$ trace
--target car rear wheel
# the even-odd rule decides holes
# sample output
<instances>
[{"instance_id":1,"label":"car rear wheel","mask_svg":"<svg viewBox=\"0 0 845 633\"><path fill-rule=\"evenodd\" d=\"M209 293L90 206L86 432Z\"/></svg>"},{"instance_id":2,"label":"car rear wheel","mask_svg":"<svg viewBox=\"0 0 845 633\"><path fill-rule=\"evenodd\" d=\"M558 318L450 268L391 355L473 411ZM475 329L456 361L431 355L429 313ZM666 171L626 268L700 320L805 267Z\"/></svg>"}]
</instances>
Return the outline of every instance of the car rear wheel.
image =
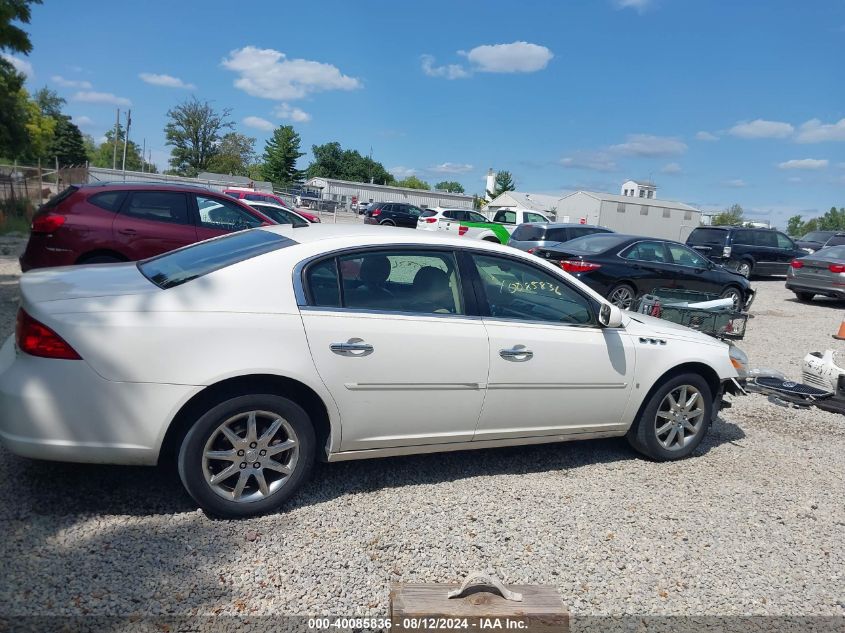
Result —
<instances>
[{"instance_id":1,"label":"car rear wheel","mask_svg":"<svg viewBox=\"0 0 845 633\"><path fill-rule=\"evenodd\" d=\"M611 289L607 296L608 300L613 304L622 309L631 309L636 298L636 292L633 287L626 284L618 284Z\"/></svg>"},{"instance_id":2,"label":"car rear wheel","mask_svg":"<svg viewBox=\"0 0 845 633\"><path fill-rule=\"evenodd\" d=\"M741 261L737 263L736 270L738 273L747 278L750 278L753 267L752 262L745 261Z\"/></svg>"},{"instance_id":3,"label":"car rear wheel","mask_svg":"<svg viewBox=\"0 0 845 633\"><path fill-rule=\"evenodd\" d=\"M178 470L185 488L198 505L211 515L226 518L236 518L257 515L278 509L305 482L313 467L316 450L315 433L308 414L293 401L270 393L235 397L213 407L197 420L184 438L178 456Z\"/></svg>"},{"instance_id":4,"label":"car rear wheel","mask_svg":"<svg viewBox=\"0 0 845 633\"><path fill-rule=\"evenodd\" d=\"M384 220L380 222L381 225L386 226L396 226L396 224L391 220Z\"/></svg>"},{"instance_id":5,"label":"car rear wheel","mask_svg":"<svg viewBox=\"0 0 845 633\"><path fill-rule=\"evenodd\" d=\"M710 425L713 403L712 393L709 385L699 374L685 373L670 378L657 388L642 410L639 417L626 435L632 447L639 452L656 461L667 461L680 459L688 456L698 447Z\"/></svg>"},{"instance_id":6,"label":"car rear wheel","mask_svg":"<svg viewBox=\"0 0 845 633\"><path fill-rule=\"evenodd\" d=\"M814 299L815 293L809 292L803 292L795 291L796 298L800 301L805 302L810 302Z\"/></svg>"},{"instance_id":7,"label":"car rear wheel","mask_svg":"<svg viewBox=\"0 0 845 633\"><path fill-rule=\"evenodd\" d=\"M737 288L732 286L727 288L721 293L720 298L730 298L733 303L733 310L740 310L742 306L743 300L741 291Z\"/></svg>"}]
</instances>

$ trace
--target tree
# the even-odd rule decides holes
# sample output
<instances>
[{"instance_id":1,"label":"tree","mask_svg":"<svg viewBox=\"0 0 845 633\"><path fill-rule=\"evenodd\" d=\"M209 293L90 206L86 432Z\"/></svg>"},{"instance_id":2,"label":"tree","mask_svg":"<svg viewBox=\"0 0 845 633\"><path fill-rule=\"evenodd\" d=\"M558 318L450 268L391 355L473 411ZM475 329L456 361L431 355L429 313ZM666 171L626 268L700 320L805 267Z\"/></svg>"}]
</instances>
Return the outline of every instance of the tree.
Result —
<instances>
[{"instance_id":1,"label":"tree","mask_svg":"<svg viewBox=\"0 0 845 633\"><path fill-rule=\"evenodd\" d=\"M70 117L63 113L62 109L66 102L63 98L59 97L56 92L44 87L36 92L33 97L43 114L54 119L55 127L53 138L44 157L48 159L58 158L60 165L82 164L88 159L81 131L72 121Z\"/></svg>"},{"instance_id":2,"label":"tree","mask_svg":"<svg viewBox=\"0 0 845 633\"><path fill-rule=\"evenodd\" d=\"M744 221L744 212L742 208L739 204L735 204L714 215L712 218L711 224L715 226L736 225L742 225Z\"/></svg>"},{"instance_id":3,"label":"tree","mask_svg":"<svg viewBox=\"0 0 845 633\"><path fill-rule=\"evenodd\" d=\"M170 120L165 127L166 144L172 146L170 164L178 174L191 176L208 169L209 162L218 151L222 130L233 128L233 123L227 119L232 111L226 108L220 113L216 112L209 102L200 102L195 96L168 111L167 115Z\"/></svg>"},{"instance_id":4,"label":"tree","mask_svg":"<svg viewBox=\"0 0 845 633\"><path fill-rule=\"evenodd\" d=\"M794 215L789 218L787 224L787 233L792 236L799 236L804 234L802 228L804 224L802 220L802 216L798 215Z\"/></svg>"},{"instance_id":5,"label":"tree","mask_svg":"<svg viewBox=\"0 0 845 633\"><path fill-rule=\"evenodd\" d=\"M254 148L256 139L234 132L229 132L222 137L216 154L208 161L208 170L215 173L242 176L248 176L250 167L255 161L256 157Z\"/></svg>"},{"instance_id":6,"label":"tree","mask_svg":"<svg viewBox=\"0 0 845 633\"><path fill-rule=\"evenodd\" d=\"M395 183L395 178L384 167L380 162L375 161L371 158L362 156L357 150L343 150L339 142L332 142L324 144L311 146L314 159L309 165L305 173L306 178L318 177L339 179L357 182L370 182L388 185Z\"/></svg>"},{"instance_id":7,"label":"tree","mask_svg":"<svg viewBox=\"0 0 845 633\"><path fill-rule=\"evenodd\" d=\"M302 179L302 172L296 168L296 161L305 154L300 151L301 138L291 125L278 126L274 131L272 137L267 140L263 157L264 163L262 171L264 178L283 188L288 188Z\"/></svg>"},{"instance_id":8,"label":"tree","mask_svg":"<svg viewBox=\"0 0 845 633\"><path fill-rule=\"evenodd\" d=\"M496 175L494 189L492 192L487 192L488 196L493 199L505 192L515 190L515 186L512 175L509 171L499 171Z\"/></svg>"},{"instance_id":9,"label":"tree","mask_svg":"<svg viewBox=\"0 0 845 633\"><path fill-rule=\"evenodd\" d=\"M442 181L434 185L436 190L445 191L452 193L464 193L465 191L462 185L456 181Z\"/></svg>"},{"instance_id":10,"label":"tree","mask_svg":"<svg viewBox=\"0 0 845 633\"><path fill-rule=\"evenodd\" d=\"M105 132L106 140L95 149L93 155L90 159L92 166L99 167L111 168L113 163L113 155L115 144L114 140L115 136L114 129ZM126 153L126 171L141 171L143 165L143 171L151 173L157 173L156 166L141 159L140 149L136 143L129 140ZM122 165L123 149L125 134L123 126L118 125L117 146L117 168L120 169Z\"/></svg>"},{"instance_id":11,"label":"tree","mask_svg":"<svg viewBox=\"0 0 845 633\"><path fill-rule=\"evenodd\" d=\"M431 189L430 185L426 182L420 179L414 175L410 175L404 179L396 182L394 186L401 187L410 188L412 189L429 190Z\"/></svg>"},{"instance_id":12,"label":"tree","mask_svg":"<svg viewBox=\"0 0 845 633\"><path fill-rule=\"evenodd\" d=\"M41 4L41 0L0 0L0 50L8 50L19 53L28 54L33 49L28 33L19 27L12 24L13 20L25 24L29 24L31 17L31 4Z\"/></svg>"},{"instance_id":13,"label":"tree","mask_svg":"<svg viewBox=\"0 0 845 633\"><path fill-rule=\"evenodd\" d=\"M23 88L25 77L20 73L5 59L0 56L0 155L16 157L22 154L27 147L29 136L27 126L28 110L24 101L20 97L20 93ZM7 51L14 53L28 54L33 49L28 33L11 22L29 23L31 16L30 4L40 4L42 0L0 0L0 52Z\"/></svg>"},{"instance_id":14,"label":"tree","mask_svg":"<svg viewBox=\"0 0 845 633\"><path fill-rule=\"evenodd\" d=\"M39 158L46 158L54 139L56 127L56 119L43 113L37 102L31 99L25 89L21 89L18 96L26 113L26 121L25 126L28 138L27 146L22 153L23 160L33 161Z\"/></svg>"}]
</instances>

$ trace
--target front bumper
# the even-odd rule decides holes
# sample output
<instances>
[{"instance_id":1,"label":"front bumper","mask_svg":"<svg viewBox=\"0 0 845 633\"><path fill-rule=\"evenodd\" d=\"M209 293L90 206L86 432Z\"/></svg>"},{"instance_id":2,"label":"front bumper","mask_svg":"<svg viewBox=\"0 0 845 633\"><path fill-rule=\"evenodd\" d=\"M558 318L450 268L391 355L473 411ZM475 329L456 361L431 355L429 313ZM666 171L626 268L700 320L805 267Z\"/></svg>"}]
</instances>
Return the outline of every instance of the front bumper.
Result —
<instances>
[{"instance_id":1,"label":"front bumper","mask_svg":"<svg viewBox=\"0 0 845 633\"><path fill-rule=\"evenodd\" d=\"M0 442L14 453L28 458L75 462L152 465L157 462L159 450L167 427L181 406L202 387L195 386L148 383L113 382L104 379L83 360L59 360L39 358L18 352L11 336L0 350Z\"/></svg>"}]
</instances>

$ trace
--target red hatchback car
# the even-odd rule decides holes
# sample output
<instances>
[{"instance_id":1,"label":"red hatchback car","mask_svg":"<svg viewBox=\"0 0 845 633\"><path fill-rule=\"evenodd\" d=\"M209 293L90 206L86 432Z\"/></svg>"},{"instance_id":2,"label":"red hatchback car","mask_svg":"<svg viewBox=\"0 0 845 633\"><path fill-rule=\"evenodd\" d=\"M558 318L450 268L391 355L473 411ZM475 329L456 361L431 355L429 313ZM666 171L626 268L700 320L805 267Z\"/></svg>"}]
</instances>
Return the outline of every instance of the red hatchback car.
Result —
<instances>
[{"instance_id":1,"label":"red hatchback car","mask_svg":"<svg viewBox=\"0 0 845 633\"><path fill-rule=\"evenodd\" d=\"M44 267L139 260L229 232L276 223L258 211L221 193L193 186L140 183L72 185L42 205L33 218L29 240L20 262L23 271Z\"/></svg>"}]
</instances>

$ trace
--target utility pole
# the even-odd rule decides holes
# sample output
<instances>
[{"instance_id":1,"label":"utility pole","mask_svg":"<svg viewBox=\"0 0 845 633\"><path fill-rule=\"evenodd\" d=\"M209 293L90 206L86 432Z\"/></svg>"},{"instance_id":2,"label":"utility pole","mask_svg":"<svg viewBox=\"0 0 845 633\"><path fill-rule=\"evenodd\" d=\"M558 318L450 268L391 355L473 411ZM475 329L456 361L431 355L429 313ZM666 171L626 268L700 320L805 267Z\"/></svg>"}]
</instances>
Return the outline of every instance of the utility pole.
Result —
<instances>
[{"instance_id":1,"label":"utility pole","mask_svg":"<svg viewBox=\"0 0 845 633\"><path fill-rule=\"evenodd\" d=\"M131 124L131 109L127 110L126 123L126 127L124 140L123 155L122 168L124 180L125 182L126 162L127 147L129 135L129 131Z\"/></svg>"},{"instance_id":2,"label":"utility pole","mask_svg":"<svg viewBox=\"0 0 845 633\"><path fill-rule=\"evenodd\" d=\"M144 173L145 169L144 170L146 152L145 139L144 137L143 142L141 158L141 172Z\"/></svg>"},{"instance_id":3,"label":"utility pole","mask_svg":"<svg viewBox=\"0 0 845 633\"><path fill-rule=\"evenodd\" d=\"M119 133L119 126L120 110L121 109L117 108L116 122L115 127L113 139L113 165L112 169L116 170L117 145Z\"/></svg>"}]
</instances>

